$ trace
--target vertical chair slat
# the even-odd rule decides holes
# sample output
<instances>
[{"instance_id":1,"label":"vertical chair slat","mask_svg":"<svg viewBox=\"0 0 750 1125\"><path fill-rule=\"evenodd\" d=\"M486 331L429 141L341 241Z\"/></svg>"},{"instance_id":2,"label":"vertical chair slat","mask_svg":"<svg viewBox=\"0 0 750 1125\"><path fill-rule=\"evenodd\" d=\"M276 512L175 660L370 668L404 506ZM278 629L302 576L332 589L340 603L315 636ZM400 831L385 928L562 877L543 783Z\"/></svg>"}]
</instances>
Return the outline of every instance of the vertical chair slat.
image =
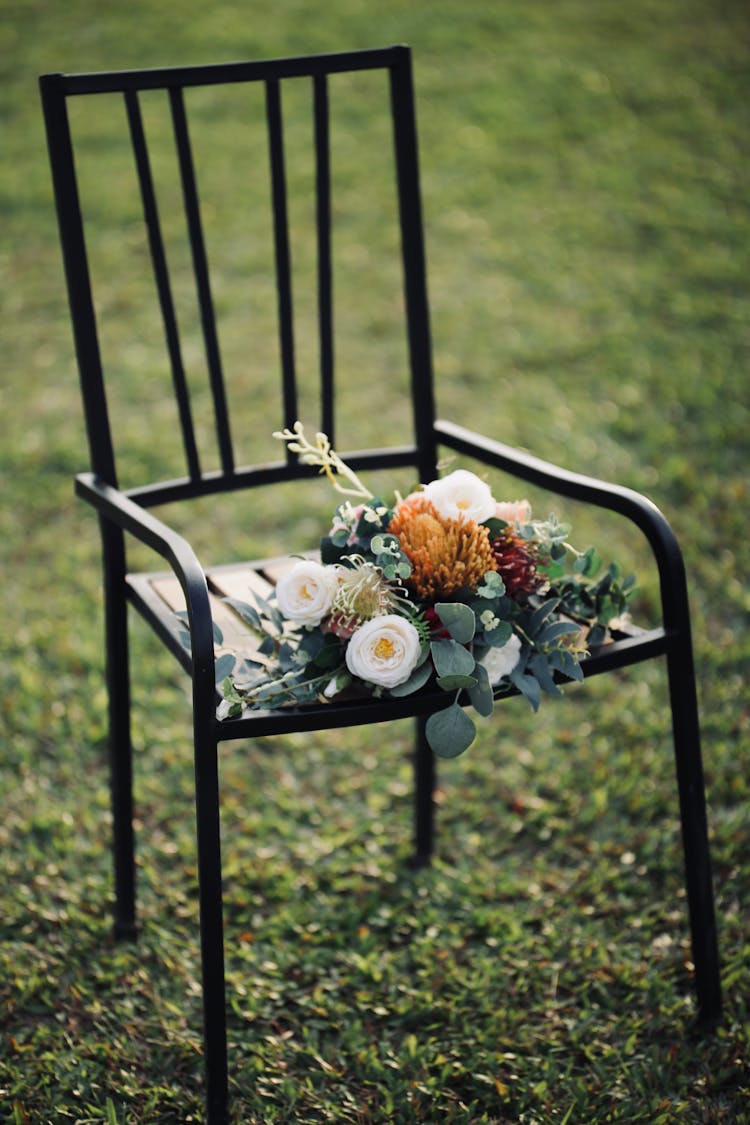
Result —
<instances>
[{"instance_id":1,"label":"vertical chair slat","mask_svg":"<svg viewBox=\"0 0 750 1125\"><path fill-rule=\"evenodd\" d=\"M322 428L335 446L334 397L334 364L331 229L331 197L329 115L327 78L325 74L319 74L314 77L314 105L316 172L316 213L318 264L318 311L320 346Z\"/></svg>"},{"instance_id":2,"label":"vertical chair slat","mask_svg":"<svg viewBox=\"0 0 750 1125\"><path fill-rule=\"evenodd\" d=\"M231 475L235 470L224 384L201 218L196 181L187 123L183 92L180 87L170 87L169 94L189 234L213 400L221 464L224 473Z\"/></svg>"},{"instance_id":3,"label":"vertical chair slat","mask_svg":"<svg viewBox=\"0 0 750 1125\"><path fill-rule=\"evenodd\" d=\"M420 476L422 480L432 479L437 473L437 448L433 429L434 403L431 335L426 280L426 271L418 164L418 153L413 83L409 48L395 48L398 57L390 69L391 108L394 132L407 321L416 442L420 453Z\"/></svg>"},{"instance_id":4,"label":"vertical chair slat","mask_svg":"<svg viewBox=\"0 0 750 1125\"><path fill-rule=\"evenodd\" d=\"M148 232L152 264L157 288L172 372L172 377L176 398L189 474L192 480L200 479L201 472L190 403L190 397L182 358L178 328L156 198L141 110L137 94L133 89L124 93L141 194L144 216Z\"/></svg>"},{"instance_id":5,"label":"vertical chair slat","mask_svg":"<svg viewBox=\"0 0 750 1125\"><path fill-rule=\"evenodd\" d=\"M279 79L271 79L266 82L266 104L271 172L279 325L282 371L284 425L291 428L298 417L296 382L290 249L285 164L284 159L282 113ZM292 461L295 455L287 449L287 457Z\"/></svg>"}]
</instances>

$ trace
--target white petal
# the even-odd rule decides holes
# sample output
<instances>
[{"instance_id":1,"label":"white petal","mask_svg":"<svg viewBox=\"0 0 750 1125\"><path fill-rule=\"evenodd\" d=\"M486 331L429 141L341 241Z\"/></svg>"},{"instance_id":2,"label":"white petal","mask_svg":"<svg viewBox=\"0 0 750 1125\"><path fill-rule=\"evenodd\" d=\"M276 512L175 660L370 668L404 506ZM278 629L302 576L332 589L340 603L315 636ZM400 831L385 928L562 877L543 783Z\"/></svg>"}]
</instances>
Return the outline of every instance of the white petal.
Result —
<instances>
[{"instance_id":1,"label":"white petal","mask_svg":"<svg viewBox=\"0 0 750 1125\"><path fill-rule=\"evenodd\" d=\"M495 513L496 505L489 486L476 475L466 470L457 470L444 477L432 482L425 487L424 494L434 505L440 515L447 519L472 519L479 523L492 517Z\"/></svg>"}]
</instances>

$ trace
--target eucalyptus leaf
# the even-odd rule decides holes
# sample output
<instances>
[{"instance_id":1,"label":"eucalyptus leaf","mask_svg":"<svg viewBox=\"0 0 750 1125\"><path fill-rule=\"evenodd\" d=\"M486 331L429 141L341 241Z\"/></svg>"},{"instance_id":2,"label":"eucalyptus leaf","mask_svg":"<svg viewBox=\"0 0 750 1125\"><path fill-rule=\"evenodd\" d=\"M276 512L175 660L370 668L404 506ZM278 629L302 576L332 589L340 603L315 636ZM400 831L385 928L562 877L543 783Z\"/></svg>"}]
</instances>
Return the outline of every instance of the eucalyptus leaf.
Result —
<instances>
[{"instance_id":1,"label":"eucalyptus leaf","mask_svg":"<svg viewBox=\"0 0 750 1125\"><path fill-rule=\"evenodd\" d=\"M436 603L434 609L443 624L448 631L452 639L460 644L467 644L474 636L476 624L474 613L468 605L460 602L451 602L449 603Z\"/></svg>"},{"instance_id":2,"label":"eucalyptus leaf","mask_svg":"<svg viewBox=\"0 0 750 1125\"><path fill-rule=\"evenodd\" d=\"M597 572L601 565L601 559L593 547L589 547L576 561L573 570L588 577L592 577Z\"/></svg>"},{"instance_id":3,"label":"eucalyptus leaf","mask_svg":"<svg viewBox=\"0 0 750 1125\"><path fill-rule=\"evenodd\" d=\"M342 658L340 645L337 643L333 643L323 645L311 662L316 670L325 671L332 669L341 663Z\"/></svg>"},{"instance_id":4,"label":"eucalyptus leaf","mask_svg":"<svg viewBox=\"0 0 750 1125\"><path fill-rule=\"evenodd\" d=\"M262 624L260 616L255 608L244 602L231 598L224 598L223 601L234 609L243 620L252 628L256 630L262 630Z\"/></svg>"},{"instance_id":5,"label":"eucalyptus leaf","mask_svg":"<svg viewBox=\"0 0 750 1125\"><path fill-rule=\"evenodd\" d=\"M236 660L233 654L226 653L221 655L215 663L215 672L217 685L221 683L228 677L231 676L236 664Z\"/></svg>"},{"instance_id":6,"label":"eucalyptus leaf","mask_svg":"<svg viewBox=\"0 0 750 1125\"><path fill-rule=\"evenodd\" d=\"M383 533L379 533L373 536L370 546L372 551L377 555L383 554L395 557L398 557L401 553L401 547L400 542L397 537L391 534Z\"/></svg>"},{"instance_id":7,"label":"eucalyptus leaf","mask_svg":"<svg viewBox=\"0 0 750 1125\"><path fill-rule=\"evenodd\" d=\"M436 682L441 689L447 691L467 690L473 688L477 683L475 676L465 675L448 675L450 676L438 677Z\"/></svg>"},{"instance_id":8,"label":"eucalyptus leaf","mask_svg":"<svg viewBox=\"0 0 750 1125\"><path fill-rule=\"evenodd\" d=\"M463 676L472 674L475 666L475 660L473 654L452 639L441 641L433 641L430 646L431 655L437 673L440 677L457 675Z\"/></svg>"},{"instance_id":9,"label":"eucalyptus leaf","mask_svg":"<svg viewBox=\"0 0 750 1125\"><path fill-rule=\"evenodd\" d=\"M596 623L590 629L587 639L587 643L592 647L602 644L606 640L607 630L602 624Z\"/></svg>"},{"instance_id":10,"label":"eucalyptus leaf","mask_svg":"<svg viewBox=\"0 0 750 1125\"><path fill-rule=\"evenodd\" d=\"M389 689L389 695L396 697L401 697L409 695L415 692L425 685L429 679L432 673L432 667L428 660L418 666L408 680L401 684Z\"/></svg>"},{"instance_id":11,"label":"eucalyptus leaf","mask_svg":"<svg viewBox=\"0 0 750 1125\"><path fill-rule=\"evenodd\" d=\"M248 685L256 680L265 665L246 657L236 658L232 678L233 682L239 686L243 686Z\"/></svg>"},{"instance_id":12,"label":"eucalyptus leaf","mask_svg":"<svg viewBox=\"0 0 750 1125\"><path fill-rule=\"evenodd\" d=\"M490 571L485 574L483 582L477 589L476 592L481 598L494 598L502 596L505 592L505 585L502 579L498 573L494 571Z\"/></svg>"},{"instance_id":13,"label":"eucalyptus leaf","mask_svg":"<svg viewBox=\"0 0 750 1125\"><path fill-rule=\"evenodd\" d=\"M570 652L564 652L564 666L563 670L565 675L569 678L578 682L583 682L584 678L584 673L577 659Z\"/></svg>"},{"instance_id":14,"label":"eucalyptus leaf","mask_svg":"<svg viewBox=\"0 0 750 1125\"><path fill-rule=\"evenodd\" d=\"M559 649L548 655L548 662L552 668L559 671L568 678L579 682L583 680L584 676L583 671L575 655L570 651L563 649Z\"/></svg>"},{"instance_id":15,"label":"eucalyptus leaf","mask_svg":"<svg viewBox=\"0 0 750 1125\"><path fill-rule=\"evenodd\" d=\"M308 661L313 660L326 644L326 636L320 632L312 631L303 634L297 647L297 652Z\"/></svg>"},{"instance_id":16,"label":"eucalyptus leaf","mask_svg":"<svg viewBox=\"0 0 750 1125\"><path fill-rule=\"evenodd\" d=\"M552 695L562 695L562 688L555 682L552 671L546 657L543 653L536 653L529 662L529 668L536 678L542 690Z\"/></svg>"},{"instance_id":17,"label":"eucalyptus leaf","mask_svg":"<svg viewBox=\"0 0 750 1125\"><path fill-rule=\"evenodd\" d=\"M559 598L550 598L542 603L533 613L531 619L529 626L529 630L532 636L535 636L550 616L557 608L559 604Z\"/></svg>"},{"instance_id":18,"label":"eucalyptus leaf","mask_svg":"<svg viewBox=\"0 0 750 1125\"><path fill-rule=\"evenodd\" d=\"M453 758L464 752L474 740L476 729L472 720L458 704L454 703L429 717L424 728L427 740L434 753L442 758Z\"/></svg>"},{"instance_id":19,"label":"eucalyptus leaf","mask_svg":"<svg viewBox=\"0 0 750 1125\"><path fill-rule=\"evenodd\" d=\"M492 689L487 671L483 664L477 663L475 668L474 675L476 679L475 685L468 690L470 700L474 708L480 715L487 717L492 714L494 707L494 699Z\"/></svg>"},{"instance_id":20,"label":"eucalyptus leaf","mask_svg":"<svg viewBox=\"0 0 750 1125\"><path fill-rule=\"evenodd\" d=\"M493 629L484 633L484 643L492 647L500 648L508 641L513 631L512 624L507 621L501 621L499 625Z\"/></svg>"},{"instance_id":21,"label":"eucalyptus leaf","mask_svg":"<svg viewBox=\"0 0 750 1125\"><path fill-rule=\"evenodd\" d=\"M510 679L513 684L529 702L536 713L539 708L541 697L541 691L539 683L534 675L525 673L524 671L516 669L510 675Z\"/></svg>"},{"instance_id":22,"label":"eucalyptus leaf","mask_svg":"<svg viewBox=\"0 0 750 1125\"><path fill-rule=\"evenodd\" d=\"M557 621L545 626L543 630L538 634L536 639L539 644L550 645L562 639L563 637L575 634L579 632L579 626L571 622Z\"/></svg>"}]
</instances>

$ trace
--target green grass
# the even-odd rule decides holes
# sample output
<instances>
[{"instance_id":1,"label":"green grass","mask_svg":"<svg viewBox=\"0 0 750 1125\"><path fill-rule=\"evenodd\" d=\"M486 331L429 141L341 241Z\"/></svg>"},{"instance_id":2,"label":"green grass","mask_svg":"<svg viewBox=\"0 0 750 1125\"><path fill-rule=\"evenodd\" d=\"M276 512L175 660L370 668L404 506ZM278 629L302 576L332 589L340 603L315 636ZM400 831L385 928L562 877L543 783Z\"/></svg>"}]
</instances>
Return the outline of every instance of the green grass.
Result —
<instances>
[{"instance_id":1,"label":"green grass","mask_svg":"<svg viewBox=\"0 0 750 1125\"><path fill-rule=\"evenodd\" d=\"M72 496L71 475L87 463L35 77L37 73L234 59L405 42L414 46L439 406L442 412L557 461L643 489L665 510L683 542L690 576L726 1012L715 1035L696 1032L664 671L656 666L594 681L533 716L519 699L504 705L466 756L441 768L438 857L430 871L411 872L409 726L225 746L222 759L232 1094L236 1122L671 1123L748 1122L748 667L747 435L749 431L748 17L741 2L698 0L397 3L261 4L0 2L3 160L0 169L1 474L0 545L4 631L1 701L0 1120L21 1123L180 1123L202 1119L202 1073L189 725L184 682L139 621L133 627L141 941L116 946L108 919L111 884L96 520ZM238 390L277 363L263 281L267 235L259 219L244 244L221 207L235 165L255 192L248 158L227 145L210 99L201 108L215 155L204 172L217 203L211 245L227 254L217 294L227 321L227 369ZM348 317L341 369L350 371L341 444L357 446L378 429L398 430L397 410L372 410L372 381L394 388L402 346L388 337L391 280L367 258L371 227L357 227L353 186L340 220L353 245L339 262ZM282 547L292 525L303 547L317 536L331 499L320 490L315 508L288 491L257 515L246 497L219 512L199 505L201 552L242 553L264 537ZM127 303L130 318L106 337L123 396L158 412L146 374L158 362L140 287L108 292L111 308ZM573 509L580 533L643 569L642 612L653 609L655 582L644 553L613 520L600 526ZM101 263L138 260L137 224L116 204ZM377 128L355 96L336 127L377 152ZM136 420L125 433L136 440L128 471L147 477L156 459ZM301 244L295 267L300 288L313 268L301 202L292 216ZM267 438L247 402L236 423L248 447ZM259 330L248 349L238 293L252 301ZM299 333L304 364L315 365L305 348L312 306L304 308ZM343 147L339 175L352 186L354 158ZM367 190L380 192L377 164L366 166ZM291 170L304 185L304 161Z\"/></svg>"}]
</instances>

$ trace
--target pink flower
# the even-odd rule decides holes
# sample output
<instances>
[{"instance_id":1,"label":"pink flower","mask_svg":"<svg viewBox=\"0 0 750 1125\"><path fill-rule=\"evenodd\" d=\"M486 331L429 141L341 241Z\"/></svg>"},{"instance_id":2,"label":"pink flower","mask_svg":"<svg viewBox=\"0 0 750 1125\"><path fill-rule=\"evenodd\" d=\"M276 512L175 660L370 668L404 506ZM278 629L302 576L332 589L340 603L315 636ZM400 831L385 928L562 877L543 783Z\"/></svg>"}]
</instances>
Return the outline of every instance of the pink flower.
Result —
<instances>
[{"instance_id":1,"label":"pink flower","mask_svg":"<svg viewBox=\"0 0 750 1125\"><path fill-rule=\"evenodd\" d=\"M531 517L531 506L528 500L524 499L520 500L500 502L496 503L495 518L499 519L511 524L520 525L527 523Z\"/></svg>"},{"instance_id":2,"label":"pink flower","mask_svg":"<svg viewBox=\"0 0 750 1125\"><path fill-rule=\"evenodd\" d=\"M334 515L329 535L332 536L338 531L343 530L348 532L347 546L352 546L356 541L356 530L365 505L361 504L354 506L347 502Z\"/></svg>"}]
</instances>

